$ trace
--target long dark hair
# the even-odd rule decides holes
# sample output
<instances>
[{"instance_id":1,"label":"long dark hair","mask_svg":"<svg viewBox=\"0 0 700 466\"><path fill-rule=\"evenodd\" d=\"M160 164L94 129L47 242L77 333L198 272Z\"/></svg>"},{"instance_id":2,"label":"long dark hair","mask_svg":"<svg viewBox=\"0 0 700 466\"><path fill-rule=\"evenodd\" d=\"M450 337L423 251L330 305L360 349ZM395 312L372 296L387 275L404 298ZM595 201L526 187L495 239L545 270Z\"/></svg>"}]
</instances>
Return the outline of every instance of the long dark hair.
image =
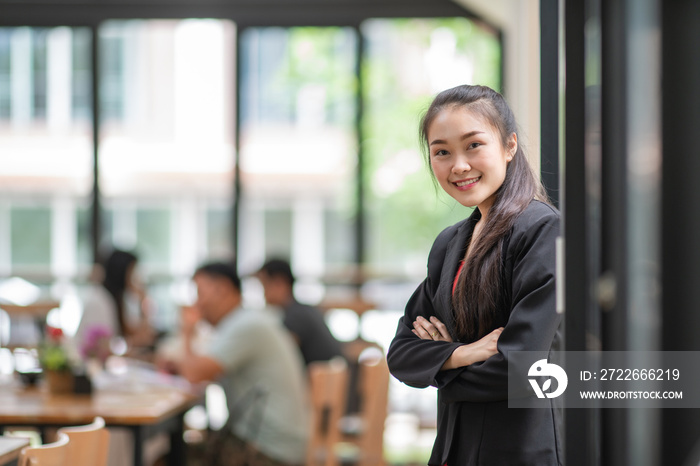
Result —
<instances>
[{"instance_id":1,"label":"long dark hair","mask_svg":"<svg viewBox=\"0 0 700 466\"><path fill-rule=\"evenodd\" d=\"M501 270L503 244L517 216L535 199L547 202L546 192L531 168L518 138L517 150L507 167L504 182L496 192L494 202L490 209L481 235L472 246L471 254L460 276L452 299L455 315L455 324L459 337L468 341L480 338L493 330L499 311L499 304L503 302ZM502 148L507 148L509 140L513 134L518 134L515 118L505 99L497 92L485 86L471 85L462 85L445 91L437 95L421 120L420 135L428 164L430 164L428 129L437 115L446 108L462 107L481 116L495 128L500 135Z\"/></svg>"},{"instance_id":2,"label":"long dark hair","mask_svg":"<svg viewBox=\"0 0 700 466\"><path fill-rule=\"evenodd\" d=\"M128 326L126 322L125 297L125 292L128 287L127 276L129 270L138 260L137 256L130 252L119 250L113 250L104 262L103 266L104 270L104 277L102 283L104 287L111 295L115 301L117 312L117 319L122 336L127 336L128 330Z\"/></svg>"}]
</instances>

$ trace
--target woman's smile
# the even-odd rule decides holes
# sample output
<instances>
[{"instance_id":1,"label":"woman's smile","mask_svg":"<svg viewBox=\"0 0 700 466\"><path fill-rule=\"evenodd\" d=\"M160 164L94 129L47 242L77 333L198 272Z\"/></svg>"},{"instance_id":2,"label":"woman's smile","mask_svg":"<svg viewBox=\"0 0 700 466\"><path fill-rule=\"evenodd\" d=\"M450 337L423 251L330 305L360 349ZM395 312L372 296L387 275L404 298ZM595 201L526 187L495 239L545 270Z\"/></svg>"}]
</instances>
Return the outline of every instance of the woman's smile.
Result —
<instances>
[{"instance_id":1,"label":"woman's smile","mask_svg":"<svg viewBox=\"0 0 700 466\"><path fill-rule=\"evenodd\" d=\"M481 177L482 176L477 176L479 177L476 177L460 180L452 183L461 191L463 191L473 188L476 183L480 181Z\"/></svg>"}]
</instances>

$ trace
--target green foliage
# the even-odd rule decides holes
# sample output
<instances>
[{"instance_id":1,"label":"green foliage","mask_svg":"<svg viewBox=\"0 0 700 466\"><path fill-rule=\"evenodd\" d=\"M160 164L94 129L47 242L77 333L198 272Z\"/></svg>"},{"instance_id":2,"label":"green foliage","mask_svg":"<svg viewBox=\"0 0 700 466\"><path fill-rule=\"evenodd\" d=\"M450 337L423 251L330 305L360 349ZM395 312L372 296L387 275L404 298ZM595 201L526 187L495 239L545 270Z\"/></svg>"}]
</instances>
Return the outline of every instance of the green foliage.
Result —
<instances>
[{"instance_id":1,"label":"green foliage","mask_svg":"<svg viewBox=\"0 0 700 466\"><path fill-rule=\"evenodd\" d=\"M275 79L276 83L289 91L290 95L297 95L298 90L305 86L317 85L323 88L326 94L326 110L331 121L342 125L352 124L354 113L346 111L355 107L351 100L357 89L353 60L348 60L348 57L353 57L357 46L354 36L348 28L329 27L325 28L309 27L296 27L288 29L287 51L284 64L278 70Z\"/></svg>"},{"instance_id":2,"label":"green foliage","mask_svg":"<svg viewBox=\"0 0 700 466\"><path fill-rule=\"evenodd\" d=\"M401 265L418 256L424 259L434 238L443 228L468 216L471 212L446 195L433 181L428 164L421 151L418 133L420 117L427 108L434 94L429 85L431 77L440 76L441 69L429 70L420 60L426 56L436 30L450 31L455 44L455 56L473 65L472 82L500 89L500 46L497 36L491 31L465 18L445 18L441 19L417 19L375 20L365 25L364 31L368 36L368 54L362 70L365 85L363 131L363 148L365 155L365 180L367 204L371 215L369 232L370 256L375 264ZM390 189L382 190L383 180L387 179L387 172L393 172ZM447 73L450 63L432 63L433 66L444 66ZM412 67L404 68L404 63L412 61Z\"/></svg>"},{"instance_id":3,"label":"green foliage","mask_svg":"<svg viewBox=\"0 0 700 466\"><path fill-rule=\"evenodd\" d=\"M46 345L40 349L40 365L46 370L53 370L57 371L68 370L70 369L70 362L64 349L59 346L51 345Z\"/></svg>"}]
</instances>

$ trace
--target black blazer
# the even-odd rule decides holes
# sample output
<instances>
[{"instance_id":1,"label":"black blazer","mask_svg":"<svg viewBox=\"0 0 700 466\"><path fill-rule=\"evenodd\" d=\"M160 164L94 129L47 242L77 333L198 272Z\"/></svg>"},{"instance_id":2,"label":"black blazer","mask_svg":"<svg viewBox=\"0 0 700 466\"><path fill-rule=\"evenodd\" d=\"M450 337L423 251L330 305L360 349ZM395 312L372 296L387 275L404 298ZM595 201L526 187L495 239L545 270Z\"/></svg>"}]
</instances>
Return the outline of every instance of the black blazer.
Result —
<instances>
[{"instance_id":1,"label":"black blazer","mask_svg":"<svg viewBox=\"0 0 700 466\"><path fill-rule=\"evenodd\" d=\"M442 231L435 241L429 256L427 277L410 298L387 355L390 371L398 380L415 387L438 387L438 431L429 464L442 466L493 465L522 465L545 466L562 464L561 412L550 403L551 408L508 408L508 371L507 356L509 351L548 351L558 348L560 316L556 311L555 282L555 241L559 234L559 213L552 206L534 200L516 219L504 246L502 277L505 290L503 302L507 304L494 328L505 326L497 344L499 353L483 362L452 370L439 370L459 344L421 339L412 333L412 324L418 315L428 318L433 315L445 323L456 341L451 293L459 262L463 257L475 224L480 216L478 209L467 219Z\"/></svg>"}]
</instances>

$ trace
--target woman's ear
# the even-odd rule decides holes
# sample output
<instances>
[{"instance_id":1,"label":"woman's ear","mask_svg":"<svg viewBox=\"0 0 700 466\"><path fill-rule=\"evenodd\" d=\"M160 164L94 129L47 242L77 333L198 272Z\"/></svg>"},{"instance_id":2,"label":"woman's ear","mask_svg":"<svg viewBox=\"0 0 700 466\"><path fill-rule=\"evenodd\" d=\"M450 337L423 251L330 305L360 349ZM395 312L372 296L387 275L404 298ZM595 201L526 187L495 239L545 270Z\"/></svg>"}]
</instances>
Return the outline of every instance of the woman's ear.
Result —
<instances>
[{"instance_id":1,"label":"woman's ear","mask_svg":"<svg viewBox=\"0 0 700 466\"><path fill-rule=\"evenodd\" d=\"M508 141L507 150L506 160L508 162L512 161L518 148L517 135L516 133L512 133Z\"/></svg>"}]
</instances>

